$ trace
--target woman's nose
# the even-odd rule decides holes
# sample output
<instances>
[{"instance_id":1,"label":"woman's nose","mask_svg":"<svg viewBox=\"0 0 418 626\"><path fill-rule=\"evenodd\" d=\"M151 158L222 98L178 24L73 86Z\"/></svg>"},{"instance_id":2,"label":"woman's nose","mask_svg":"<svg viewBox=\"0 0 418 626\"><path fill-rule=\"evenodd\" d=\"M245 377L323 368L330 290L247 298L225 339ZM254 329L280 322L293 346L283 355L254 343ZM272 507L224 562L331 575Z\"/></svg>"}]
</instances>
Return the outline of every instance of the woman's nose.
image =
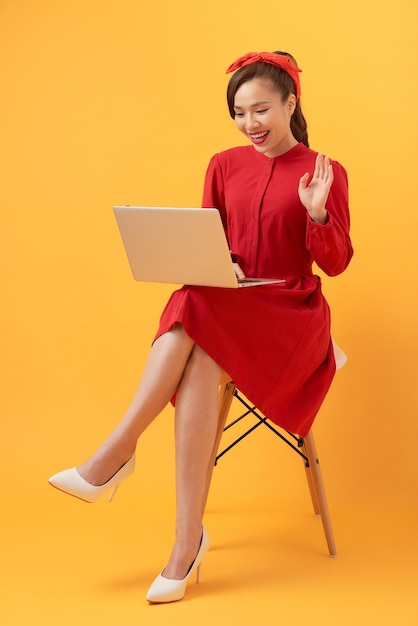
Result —
<instances>
[{"instance_id":1,"label":"woman's nose","mask_svg":"<svg viewBox=\"0 0 418 626\"><path fill-rule=\"evenodd\" d=\"M256 129L258 126L258 121L252 115L248 115L250 116L247 116L245 126L247 131L250 131Z\"/></svg>"}]
</instances>

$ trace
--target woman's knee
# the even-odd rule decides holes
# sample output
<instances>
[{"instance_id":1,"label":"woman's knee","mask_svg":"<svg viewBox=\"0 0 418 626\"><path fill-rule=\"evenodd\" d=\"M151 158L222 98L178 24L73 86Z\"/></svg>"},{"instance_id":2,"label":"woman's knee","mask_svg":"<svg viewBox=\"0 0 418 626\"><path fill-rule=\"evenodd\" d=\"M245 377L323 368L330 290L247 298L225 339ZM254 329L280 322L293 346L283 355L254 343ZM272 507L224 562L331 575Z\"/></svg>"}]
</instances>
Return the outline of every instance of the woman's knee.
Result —
<instances>
[{"instance_id":1,"label":"woman's knee","mask_svg":"<svg viewBox=\"0 0 418 626\"><path fill-rule=\"evenodd\" d=\"M219 364L199 346L195 344L191 353L187 368L190 374L199 376L210 377L216 380L220 384L224 382L228 382L230 378Z\"/></svg>"}]
</instances>

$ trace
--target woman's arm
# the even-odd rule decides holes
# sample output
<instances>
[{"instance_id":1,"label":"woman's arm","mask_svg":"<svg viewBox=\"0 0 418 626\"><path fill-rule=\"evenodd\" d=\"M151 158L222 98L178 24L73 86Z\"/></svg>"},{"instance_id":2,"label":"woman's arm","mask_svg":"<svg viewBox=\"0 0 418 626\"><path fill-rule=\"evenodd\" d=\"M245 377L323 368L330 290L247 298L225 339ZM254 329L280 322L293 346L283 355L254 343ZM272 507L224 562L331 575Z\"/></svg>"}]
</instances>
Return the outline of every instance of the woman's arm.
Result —
<instances>
[{"instance_id":1,"label":"woman's arm","mask_svg":"<svg viewBox=\"0 0 418 626\"><path fill-rule=\"evenodd\" d=\"M216 154L211 160L208 167L205 178L202 206L204 208L215 208L219 210L227 239L228 241L227 220L224 190L224 184L222 171ZM245 278L245 275L235 258L234 251L231 249L231 259L233 263L233 267L236 274L239 279Z\"/></svg>"},{"instance_id":2,"label":"woman's arm","mask_svg":"<svg viewBox=\"0 0 418 626\"><path fill-rule=\"evenodd\" d=\"M331 276L336 275L344 271L351 259L353 251L349 234L350 220L348 206L348 184L346 172L342 166L334 161L332 165L328 158L319 154L316 161L315 171L309 183L309 173L304 174L299 183L299 197L307 212L306 245L313 259L324 272Z\"/></svg>"}]
</instances>

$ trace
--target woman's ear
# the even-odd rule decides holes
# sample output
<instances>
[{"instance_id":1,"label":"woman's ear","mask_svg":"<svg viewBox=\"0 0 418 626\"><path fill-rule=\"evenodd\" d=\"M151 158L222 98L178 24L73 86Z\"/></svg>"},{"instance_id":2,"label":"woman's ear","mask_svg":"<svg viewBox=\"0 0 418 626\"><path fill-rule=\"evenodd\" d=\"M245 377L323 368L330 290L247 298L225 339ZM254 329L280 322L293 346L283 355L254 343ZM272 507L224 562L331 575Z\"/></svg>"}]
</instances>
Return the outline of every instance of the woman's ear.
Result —
<instances>
[{"instance_id":1,"label":"woman's ear","mask_svg":"<svg viewBox=\"0 0 418 626\"><path fill-rule=\"evenodd\" d=\"M294 112L296 107L297 100L295 95L294 94L290 94L287 103L289 113L291 116Z\"/></svg>"}]
</instances>

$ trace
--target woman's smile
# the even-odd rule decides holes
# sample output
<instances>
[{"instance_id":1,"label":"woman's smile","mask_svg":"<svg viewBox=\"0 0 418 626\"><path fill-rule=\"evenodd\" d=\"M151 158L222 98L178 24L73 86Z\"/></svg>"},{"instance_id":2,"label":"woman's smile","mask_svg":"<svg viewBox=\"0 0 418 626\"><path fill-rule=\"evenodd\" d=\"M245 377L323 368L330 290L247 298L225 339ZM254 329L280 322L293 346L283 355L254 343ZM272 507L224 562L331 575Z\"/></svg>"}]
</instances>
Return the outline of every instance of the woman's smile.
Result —
<instances>
[{"instance_id":1,"label":"woman's smile","mask_svg":"<svg viewBox=\"0 0 418 626\"><path fill-rule=\"evenodd\" d=\"M258 145L263 144L266 140L268 136L270 131L266 130L268 131L262 131L255 133L248 133L249 138L250 138L253 143Z\"/></svg>"}]
</instances>

